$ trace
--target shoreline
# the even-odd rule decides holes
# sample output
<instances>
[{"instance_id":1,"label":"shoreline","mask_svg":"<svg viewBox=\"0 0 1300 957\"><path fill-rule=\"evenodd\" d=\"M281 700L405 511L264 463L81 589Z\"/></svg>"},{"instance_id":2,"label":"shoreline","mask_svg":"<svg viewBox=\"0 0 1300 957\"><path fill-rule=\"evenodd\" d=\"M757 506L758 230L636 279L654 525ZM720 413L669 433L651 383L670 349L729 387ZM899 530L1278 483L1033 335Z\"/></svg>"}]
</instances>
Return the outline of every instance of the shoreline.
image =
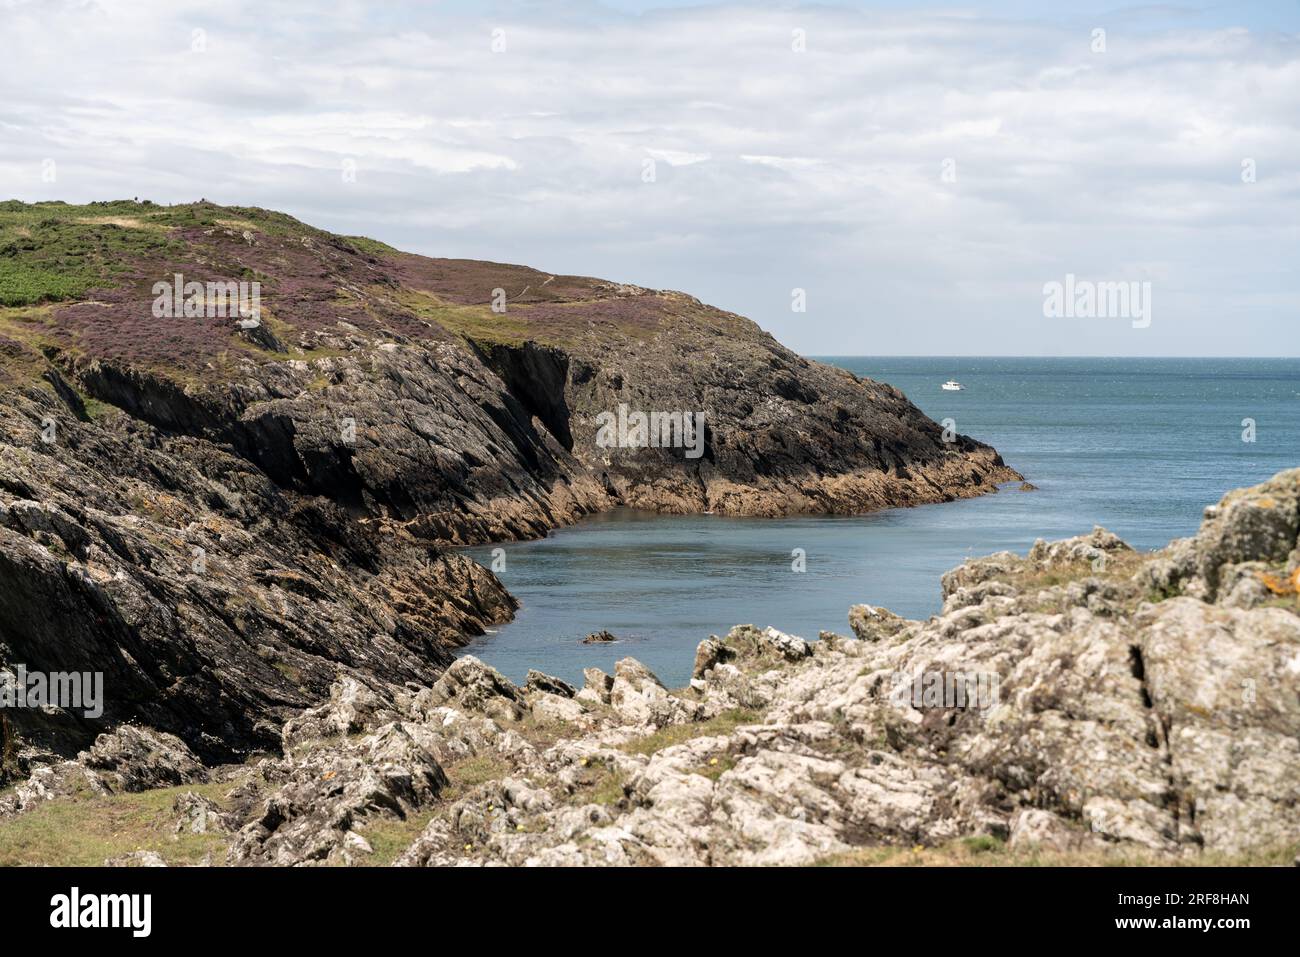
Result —
<instances>
[{"instance_id":1,"label":"shoreline","mask_svg":"<svg viewBox=\"0 0 1300 957\"><path fill-rule=\"evenodd\" d=\"M592 547L603 546L605 533L626 529L629 536L647 535L649 548L662 545L654 533L665 526L656 526L658 521L679 519L687 521L717 519L722 523L740 523L739 529L758 532L782 527L784 523L803 519L843 523L846 529L868 528L857 524L858 520L891 511L906 512L915 508L931 508L954 503L939 501L879 509L859 514L816 512L793 513L771 517L758 515L731 515L708 513L666 513L624 506L582 516L572 523L551 529L544 538L495 542L457 548L457 552L485 567L490 567L493 560L488 550L500 548L507 569L519 567L514 563L521 560L530 561L528 546L558 540L557 558L562 561L567 550L561 543L583 539L587 535ZM458 646L454 655L477 654L521 681L527 665L519 664L509 668L492 654L492 641L501 639L499 630L526 627L519 619L529 600L529 594L543 588L537 596L545 599L545 592L557 584L552 574L547 576L547 584L513 584L509 572L497 571L498 576L519 605L510 616L488 626L494 629L492 634L466 634L464 643ZM626 635L626 654L646 655L644 642L666 642L677 650L676 628L644 634L636 638ZM675 666L666 663L667 654L648 653L655 670L670 674L687 671L695 647L691 644L673 652L673 660L681 659ZM571 638L577 643L586 634L604 627L614 628L609 621L584 618L581 626L575 622L571 635L546 632L550 641ZM662 617L652 612L657 599L651 591L639 592L636 587L651 587L634 579L627 586L634 589L631 598L633 609L641 609L655 621ZM580 674L568 673L578 666L574 663L562 664L558 658L547 664L539 659L536 664L541 669L560 673L567 680L580 679ZM735 614L715 614L716 627L725 630L736 619L751 613L740 607ZM1014 479L999 487L997 495L1023 495ZM772 559L774 565L787 565L790 559L773 544ZM818 556L817 534L815 530L811 539L800 538L800 542ZM609 654L601 655L597 646L588 665L598 665ZM854 588L853 594L842 602L845 608L860 598L860 589ZM678 548L678 537L670 535L667 540L668 547ZM724 563L728 560L725 551L710 557ZM554 614L554 607L544 603L542 615ZM580 562L568 574L580 575L584 574ZM517 650L522 657L532 658L525 645ZM621 616L628 615L628 603L620 602ZM633 549L635 542L630 538L618 544ZM937 566L933 581L950 565ZM953 501L967 501L983 496L967 496ZM557 652L569 649L566 644L555 645ZM928 585L932 583L930 577L920 578ZM534 621L532 628L547 627ZM936 597L933 610L938 611L939 603ZM792 622L782 626L795 627Z\"/></svg>"},{"instance_id":2,"label":"shoreline","mask_svg":"<svg viewBox=\"0 0 1300 957\"><path fill-rule=\"evenodd\" d=\"M118 835L118 863L508 865L1108 864L1284 864L1300 850L1300 817L1292 799L1300 780L1300 677L1289 663L1300 651L1300 468L1223 497L1193 537L1141 555L1106 530L970 560L943 575L944 610L927 620L908 620L872 604L849 609L849 635L825 632L813 643L772 628L741 625L698 644L690 685L670 691L638 660L622 657L611 673L589 668L580 687L535 670L519 686L472 657L460 658L431 686L369 686L345 676L328 699L283 724L281 752L238 765L203 766L177 738L148 729L118 729L75 760L47 767L0 799L0 856L10 860L50 807L94 827L101 803L171 809ZM972 677L973 697L946 698Z\"/></svg>"}]
</instances>

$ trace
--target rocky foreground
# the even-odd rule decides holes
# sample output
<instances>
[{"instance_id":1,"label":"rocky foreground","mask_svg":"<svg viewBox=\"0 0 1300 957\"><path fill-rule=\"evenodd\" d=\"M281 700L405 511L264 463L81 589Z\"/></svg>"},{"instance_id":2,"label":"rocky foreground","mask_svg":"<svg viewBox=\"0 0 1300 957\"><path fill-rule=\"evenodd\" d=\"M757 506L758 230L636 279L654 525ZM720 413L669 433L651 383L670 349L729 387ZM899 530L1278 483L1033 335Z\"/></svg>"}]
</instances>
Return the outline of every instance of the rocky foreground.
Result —
<instances>
[{"instance_id":1,"label":"rocky foreground","mask_svg":"<svg viewBox=\"0 0 1300 957\"><path fill-rule=\"evenodd\" d=\"M1231 495L1209 510L1197 536L1143 556L1106 531L967 562L943 577L943 613L922 622L864 604L850 610L851 637L823 633L816 642L746 625L700 643L690 687L670 691L633 658L619 661L613 676L591 669L581 689L534 671L520 688L472 657L461 657L432 686L367 684L350 675L334 684L329 700L282 725L282 751L238 765L205 767L178 738L144 728L123 726L74 759L44 767L0 799L0 860L24 861L22 847L41 846L42 819L115 814L117 841L102 845L115 863L616 865L625 864L743 865L873 861L893 850L924 861L943 848L1055 856L1052 860L1290 863L1300 837L1300 469ZM896 676L975 675L965 702L930 697ZM122 838L128 819L146 823Z\"/></svg>"},{"instance_id":2,"label":"rocky foreground","mask_svg":"<svg viewBox=\"0 0 1300 957\"><path fill-rule=\"evenodd\" d=\"M131 721L177 735L206 761L229 761L279 744L280 726L296 712L324 701L341 673L369 685L433 684L468 637L510 617L517 603L493 574L449 546L542 535L585 515L621 506L680 512L774 515L792 512L859 512L989 493L1017 476L989 446L942 428L891 387L801 358L749 321L685 295L495 263L420 257L366 239L333 235L276 212L205 203L166 207L144 202L68 204L0 202L0 669L103 672L106 701L97 719L74 710L13 709L0 724L0 786L89 746L100 733ZM600 417L622 410L704 416L696 449L600 444ZM260 316L215 294L223 282L260 286ZM156 285L202 290L158 308Z\"/></svg>"}]
</instances>

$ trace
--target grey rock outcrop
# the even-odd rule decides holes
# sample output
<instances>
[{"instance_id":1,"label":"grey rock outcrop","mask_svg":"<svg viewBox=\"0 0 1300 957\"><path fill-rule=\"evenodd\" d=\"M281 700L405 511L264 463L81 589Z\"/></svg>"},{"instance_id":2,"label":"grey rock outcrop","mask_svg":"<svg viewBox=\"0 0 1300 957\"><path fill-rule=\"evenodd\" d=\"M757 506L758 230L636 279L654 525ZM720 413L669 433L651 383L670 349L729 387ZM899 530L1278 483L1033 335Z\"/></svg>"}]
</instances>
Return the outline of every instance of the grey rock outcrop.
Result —
<instances>
[{"instance_id":1,"label":"grey rock outcrop","mask_svg":"<svg viewBox=\"0 0 1300 957\"><path fill-rule=\"evenodd\" d=\"M493 668L484 664L475 657L467 655L458 659L449 667L428 692L423 692L416 700L421 707L448 706L502 720L517 721L527 713L528 707L522 692Z\"/></svg>"},{"instance_id":2,"label":"grey rock outcrop","mask_svg":"<svg viewBox=\"0 0 1300 957\"><path fill-rule=\"evenodd\" d=\"M137 792L185 784L203 783L209 779L209 771L178 737L151 729L125 725L98 737L92 747L72 759L41 764L8 795L0 798L0 819L29 809L44 801L72 796L83 790L102 795Z\"/></svg>"},{"instance_id":3,"label":"grey rock outcrop","mask_svg":"<svg viewBox=\"0 0 1300 957\"><path fill-rule=\"evenodd\" d=\"M370 688L433 685L464 642L512 614L517 604L494 574L451 546L532 537L614 506L756 515L865 511L984 494L1018 477L991 448L963 435L945 443L942 429L893 388L799 357L748 321L683 295L496 263L430 259L327 233L275 212L199 203L164 208L141 203L92 205L73 218L65 206L11 204L5 212L34 218L14 256L39 259L77 230L78 261L89 271L112 263L78 300L42 304L0 338L0 666L104 672L104 714L22 708L0 723L0 786L28 777L37 765L83 751L99 734L132 721L176 735L206 761L236 761L279 746L282 725L302 710L321 705L341 673ZM149 289L177 274L259 278L267 314L259 320L153 317ZM674 443L622 448L596 442L599 416L622 408L704 414L698 457ZM512 289L508 317L489 308L495 288ZM108 240L130 239L131 255Z\"/></svg>"},{"instance_id":4,"label":"grey rock outcrop","mask_svg":"<svg viewBox=\"0 0 1300 957\"><path fill-rule=\"evenodd\" d=\"M571 697L552 679L534 674L523 691L474 658L462 658L430 689L379 694L339 680L325 704L288 723L286 755L218 772L232 789L216 809L189 798L176 804L181 828L201 818L232 829L226 860L239 864L374 864L397 832L403 846L392 857L400 865L793 865L854 858L865 850L942 851L972 841L1010 856L1108 862L1115 853L1152 860L1290 861L1300 840L1300 600L1292 587L1298 548L1286 516L1300 503L1299 470L1230 496L1230 507L1211 512L1200 534L1153 555L1138 555L1105 530L968 562L944 576L945 610L926 621L905 620L870 605L853 607L856 639L830 635L816 642L746 624L701 643L690 688L670 690L634 658L620 659L611 675L589 668L584 687ZM128 783L195 774L170 739L129 735L60 770L109 792ZM1243 608L1219 587L1229 566L1264 583L1269 599ZM48 767L17 790L19 801L69 799Z\"/></svg>"}]
</instances>

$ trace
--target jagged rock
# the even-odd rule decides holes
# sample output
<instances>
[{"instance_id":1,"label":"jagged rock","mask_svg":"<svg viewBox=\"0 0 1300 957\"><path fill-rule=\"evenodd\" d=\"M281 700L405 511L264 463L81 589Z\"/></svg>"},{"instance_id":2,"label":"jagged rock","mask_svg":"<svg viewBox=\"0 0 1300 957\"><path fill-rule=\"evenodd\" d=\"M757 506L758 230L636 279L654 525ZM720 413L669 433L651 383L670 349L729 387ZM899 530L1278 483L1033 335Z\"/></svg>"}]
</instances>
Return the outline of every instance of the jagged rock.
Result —
<instances>
[{"instance_id":1,"label":"jagged rock","mask_svg":"<svg viewBox=\"0 0 1300 957\"><path fill-rule=\"evenodd\" d=\"M524 688L525 693L539 691L569 698L575 697L576 690L573 686L563 680L536 670L532 669L527 672Z\"/></svg>"},{"instance_id":2,"label":"jagged rock","mask_svg":"<svg viewBox=\"0 0 1300 957\"><path fill-rule=\"evenodd\" d=\"M167 867L166 861L160 854L154 851L138 850L104 861L104 867Z\"/></svg>"},{"instance_id":3,"label":"jagged rock","mask_svg":"<svg viewBox=\"0 0 1300 957\"><path fill-rule=\"evenodd\" d=\"M1267 586L1271 576L1271 564L1263 561L1252 561L1220 566L1217 590L1217 603L1228 607L1253 608L1274 599L1274 592ZM1288 583L1288 588L1292 593L1297 589Z\"/></svg>"},{"instance_id":4,"label":"jagged rock","mask_svg":"<svg viewBox=\"0 0 1300 957\"><path fill-rule=\"evenodd\" d=\"M347 857L349 864L359 856L366 855L374 855L374 848L365 837L355 831L350 830L345 833L341 847L342 854Z\"/></svg>"},{"instance_id":5,"label":"jagged rock","mask_svg":"<svg viewBox=\"0 0 1300 957\"><path fill-rule=\"evenodd\" d=\"M738 626L724 639L701 642L692 699L675 696L633 658L619 661L612 677L594 668L573 700L538 690L528 695L537 714L554 705L610 704L571 718L572 737L542 751L522 747L511 753L509 770L436 815L400 861L405 864L481 863L594 865L807 864L867 845L942 845L973 834L1005 838L1012 852L1098 853L1121 844L1173 857L1205 850L1244 855L1292 841L1300 825L1293 799L1300 782L1300 617L1289 608L1216 606L1188 596L1150 603L1146 565L1176 559L1155 555L1127 578L1093 574L1094 551L1114 555L1126 548L1106 532L1036 546L1029 556L1004 555L967 563L953 577L944 613L922 623L854 610L861 634L882 627L890 640L826 639L815 647L772 629ZM645 754L608 745L644 741L650 729L691 724L740 709L738 724ZM1025 594L1018 583L1045 566L1067 569L1074 578ZM918 678L956 676L924 693Z\"/></svg>"},{"instance_id":6,"label":"jagged rock","mask_svg":"<svg viewBox=\"0 0 1300 957\"><path fill-rule=\"evenodd\" d=\"M456 660L427 692L421 694L422 700L433 706L452 706L465 711L477 712L498 720L517 721L527 713L527 705L521 691L494 669L472 656L466 655Z\"/></svg>"},{"instance_id":7,"label":"jagged rock","mask_svg":"<svg viewBox=\"0 0 1300 957\"><path fill-rule=\"evenodd\" d=\"M282 735L283 748L288 749L301 742L355 734L395 720L398 716L391 700L349 676L345 676L331 687L329 699L322 705L307 710L284 724Z\"/></svg>"},{"instance_id":8,"label":"jagged rock","mask_svg":"<svg viewBox=\"0 0 1300 957\"><path fill-rule=\"evenodd\" d=\"M704 712L701 704L669 693L650 670L631 657L617 661L610 693L610 704L618 714L631 721L657 727L698 719Z\"/></svg>"},{"instance_id":9,"label":"jagged rock","mask_svg":"<svg viewBox=\"0 0 1300 957\"><path fill-rule=\"evenodd\" d=\"M676 695L635 659L619 660L612 676L591 668L573 698L546 690L539 675L525 695L478 661L463 658L433 690L392 692L403 720L340 736L327 705L294 722L287 755L220 772L231 785L228 813L241 824L228 852L231 863L368 863L372 857L367 829L375 821L428 813L429 822L398 860L404 865L802 865L871 847L944 846L967 836L1006 839L1009 854L1033 858L1035 848L1065 855L1137 848L1172 862L1207 851L1251 860L1290 847L1300 826L1300 605L1291 593L1275 591L1268 605L1237 606L1238 589L1255 575L1280 573L1278 544L1264 534L1217 566L1217 602L1207 602L1199 535L1151 557L1128 555L1116 538L1097 532L967 563L947 575L945 611L924 622L879 617L891 631L887 641L827 637L815 646L774 630L742 625L696 651L704 676ZM20 805L86 788L107 794L117 770L61 761L37 772L5 800ZM459 775L455 801L443 800L443 762ZM517 702L547 724L504 722ZM1093 552L1124 558L1098 573ZM868 633L878 619L854 609ZM339 685L338 701L365 699ZM1179 595L1151 588L1166 580Z\"/></svg>"},{"instance_id":10,"label":"jagged rock","mask_svg":"<svg viewBox=\"0 0 1300 957\"><path fill-rule=\"evenodd\" d=\"M1077 849L1086 842L1086 833L1058 815L1041 809L1027 808L1016 814L1010 830L1009 845L1014 848L1037 847L1044 850L1065 851Z\"/></svg>"},{"instance_id":11,"label":"jagged rock","mask_svg":"<svg viewBox=\"0 0 1300 957\"><path fill-rule=\"evenodd\" d=\"M94 773L110 792L137 792L156 788L208 781L208 772L183 741L172 735L144 728L125 725L112 732L101 735L90 749L78 756L77 763Z\"/></svg>"},{"instance_id":12,"label":"jagged rock","mask_svg":"<svg viewBox=\"0 0 1300 957\"><path fill-rule=\"evenodd\" d=\"M428 735L427 731L398 722L382 727L359 742L336 749L315 749L298 758L286 758L279 770L285 781L265 799L254 819L238 832L229 852L231 864L269 863L280 864L322 863L355 853L355 841L348 841L354 825L371 817L404 817L431 802L448 783L444 771L423 741Z\"/></svg>"},{"instance_id":13,"label":"jagged rock","mask_svg":"<svg viewBox=\"0 0 1300 957\"><path fill-rule=\"evenodd\" d=\"M883 608L865 604L851 605L848 617L850 627L859 640L876 641L894 636L907 624L906 620Z\"/></svg>"},{"instance_id":14,"label":"jagged rock","mask_svg":"<svg viewBox=\"0 0 1300 957\"><path fill-rule=\"evenodd\" d=\"M173 804L173 812L178 816L172 831L178 834L183 832L196 833L210 833L214 832L227 833L234 829L234 823L231 818L215 801L188 790L177 796Z\"/></svg>"},{"instance_id":15,"label":"jagged rock","mask_svg":"<svg viewBox=\"0 0 1300 957\"><path fill-rule=\"evenodd\" d=\"M1191 549L1194 575L1201 581L1205 599L1212 601L1218 597L1225 567L1244 562L1261 562L1291 571L1300 563L1298 547L1300 535L1300 468L1280 473L1261 485L1228 493L1219 503L1206 509L1206 518L1192 542Z\"/></svg>"},{"instance_id":16,"label":"jagged rock","mask_svg":"<svg viewBox=\"0 0 1300 957\"><path fill-rule=\"evenodd\" d=\"M607 630L602 630L591 634L582 639L582 643L586 644L615 642L619 639Z\"/></svg>"},{"instance_id":17,"label":"jagged rock","mask_svg":"<svg viewBox=\"0 0 1300 957\"><path fill-rule=\"evenodd\" d=\"M760 630L751 625L740 625L733 628L723 640L726 647L738 657L771 660L797 661L812 655L811 647L804 639L786 634L770 626Z\"/></svg>"},{"instance_id":18,"label":"jagged rock","mask_svg":"<svg viewBox=\"0 0 1300 957\"><path fill-rule=\"evenodd\" d=\"M1100 526L1096 526L1090 534L1050 543L1040 539L1035 542L1027 557L1027 561L1040 567L1048 567L1083 561L1098 563L1104 562L1108 553L1131 552L1131 548L1117 536Z\"/></svg>"},{"instance_id":19,"label":"jagged rock","mask_svg":"<svg viewBox=\"0 0 1300 957\"><path fill-rule=\"evenodd\" d=\"M630 657L617 661L610 689L609 702L618 712L636 720L649 721L655 710L654 705L666 701L670 695L654 674L641 663Z\"/></svg>"},{"instance_id":20,"label":"jagged rock","mask_svg":"<svg viewBox=\"0 0 1300 957\"><path fill-rule=\"evenodd\" d=\"M527 700L533 713L539 718L552 721L574 723L578 722L586 712L583 703L573 698L542 691L528 695Z\"/></svg>"},{"instance_id":21,"label":"jagged rock","mask_svg":"<svg viewBox=\"0 0 1300 957\"><path fill-rule=\"evenodd\" d=\"M717 665L734 657L734 653L715 635L697 645L692 672L692 679L703 679Z\"/></svg>"},{"instance_id":22,"label":"jagged rock","mask_svg":"<svg viewBox=\"0 0 1300 957\"><path fill-rule=\"evenodd\" d=\"M835 652L851 655L858 653L854 646L859 639L845 636L831 631L821 630L818 635L818 642L811 644L813 655L823 655Z\"/></svg>"},{"instance_id":23,"label":"jagged rock","mask_svg":"<svg viewBox=\"0 0 1300 957\"><path fill-rule=\"evenodd\" d=\"M1294 798L1300 791L1300 616L1277 608L1247 610L1215 607L1184 596L1144 608L1135 618L1146 692L1159 719L1169 759L1169 786L1179 799L1180 819L1190 819L1205 846L1232 852L1293 839L1300 823L1293 819Z\"/></svg>"},{"instance_id":24,"label":"jagged rock","mask_svg":"<svg viewBox=\"0 0 1300 957\"><path fill-rule=\"evenodd\" d=\"M64 761L33 768L27 780L16 785L10 793L0 797L0 819L31 809L45 801L72 795L83 788L95 793L106 793L107 789L98 776L76 761Z\"/></svg>"},{"instance_id":25,"label":"jagged rock","mask_svg":"<svg viewBox=\"0 0 1300 957\"><path fill-rule=\"evenodd\" d=\"M6 624L7 660L105 672L105 712L91 722L30 709L12 716L10 751L35 747L68 758L117 725L130 721L178 735L206 761L238 761L251 751L275 749L284 721L324 701L343 673L374 689L432 685L466 639L511 616L517 604L494 574L449 546L534 537L589 514L621 506L727 514L855 513L984 494L1018 477L991 448L965 436L949 437L896 389L798 356L748 321L679 294L495 263L428 259L333 236L281 214L202 203L165 210L109 203L59 215L59 230L80 230L90 286L83 300L52 303L41 348L8 336L0 346L0 454L5 480L0 512L0 616ZM265 282L273 321L243 306L220 322L154 318L147 292L157 280L180 272L223 282L257 274ZM705 416L690 437L698 456L674 447L612 448L597 442L598 417L629 403L638 411L678 409ZM512 289L510 309L530 330L526 342L501 341L487 301L495 287ZM15 255L43 260L53 229L34 205L31 232ZM131 253L100 246L108 227L117 236L153 237ZM435 300L476 321L441 324L450 312L425 308ZM49 418L57 424L58 443L34 445Z\"/></svg>"},{"instance_id":26,"label":"jagged rock","mask_svg":"<svg viewBox=\"0 0 1300 957\"><path fill-rule=\"evenodd\" d=\"M598 668L585 668L584 673L584 686L576 695L577 699L587 701L596 705L609 704L614 678Z\"/></svg>"},{"instance_id":27,"label":"jagged rock","mask_svg":"<svg viewBox=\"0 0 1300 957\"><path fill-rule=\"evenodd\" d=\"M1023 567L1026 560L1012 552L1004 551L992 555L966 561L962 565L948 571L941 576L941 595L946 600L961 589L980 585L999 577L1009 575Z\"/></svg>"},{"instance_id":28,"label":"jagged rock","mask_svg":"<svg viewBox=\"0 0 1300 957\"><path fill-rule=\"evenodd\" d=\"M241 339L266 350L283 354L288 352L287 348L266 325L255 319L246 319L239 322L239 335Z\"/></svg>"}]
</instances>

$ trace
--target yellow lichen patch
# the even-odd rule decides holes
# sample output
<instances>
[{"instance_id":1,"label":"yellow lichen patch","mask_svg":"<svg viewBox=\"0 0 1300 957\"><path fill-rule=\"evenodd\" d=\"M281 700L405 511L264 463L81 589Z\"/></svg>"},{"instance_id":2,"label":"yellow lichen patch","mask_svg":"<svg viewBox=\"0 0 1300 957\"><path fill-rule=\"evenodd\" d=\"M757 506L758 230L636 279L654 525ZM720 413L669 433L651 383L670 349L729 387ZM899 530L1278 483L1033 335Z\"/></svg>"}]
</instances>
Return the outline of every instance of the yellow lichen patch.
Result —
<instances>
[{"instance_id":1,"label":"yellow lichen patch","mask_svg":"<svg viewBox=\"0 0 1300 957\"><path fill-rule=\"evenodd\" d=\"M1258 578L1272 594L1284 596L1300 593L1300 568L1288 578L1268 572L1258 572Z\"/></svg>"}]
</instances>

